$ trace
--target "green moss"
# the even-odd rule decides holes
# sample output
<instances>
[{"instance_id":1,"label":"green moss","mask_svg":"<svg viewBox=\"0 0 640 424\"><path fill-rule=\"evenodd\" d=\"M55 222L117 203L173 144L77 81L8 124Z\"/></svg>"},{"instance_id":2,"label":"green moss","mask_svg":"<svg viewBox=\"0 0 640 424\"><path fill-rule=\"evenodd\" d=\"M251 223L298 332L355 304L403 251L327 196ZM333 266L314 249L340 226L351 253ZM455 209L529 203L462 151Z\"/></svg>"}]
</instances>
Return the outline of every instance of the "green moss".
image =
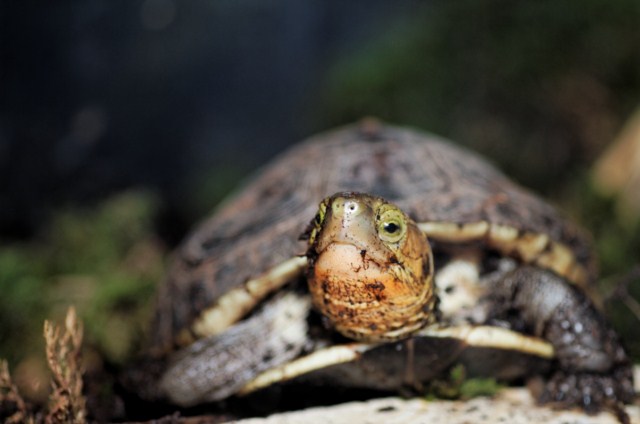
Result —
<instances>
[{"instance_id":1,"label":"green moss","mask_svg":"<svg viewBox=\"0 0 640 424\"><path fill-rule=\"evenodd\" d=\"M460 397L463 399L468 399L480 396L493 396L503 387L495 379L489 378L472 378L464 381L464 382L460 387Z\"/></svg>"},{"instance_id":2,"label":"green moss","mask_svg":"<svg viewBox=\"0 0 640 424\"><path fill-rule=\"evenodd\" d=\"M496 394L503 386L498 383L494 378L485 378L479 377L467 378L465 367L460 364L452 367L446 378L433 381L428 389L428 397L433 398L456 399L468 399L480 396L491 396Z\"/></svg>"},{"instance_id":3,"label":"green moss","mask_svg":"<svg viewBox=\"0 0 640 424\"><path fill-rule=\"evenodd\" d=\"M0 290L4 294L0 299L0 334L3 341L0 345L0 356L15 361L42 348L42 323L44 319L61 319L68 305L75 305L84 321L87 343L105 353L107 359L118 362L126 359L141 338L141 330L148 318L148 309L153 296L155 284L160 280L164 267L164 247L154 236L153 219L158 206L157 200L147 192L126 192L107 200L94 209L65 209L55 213L44 235L28 244L4 246L0 251Z\"/></svg>"}]
</instances>

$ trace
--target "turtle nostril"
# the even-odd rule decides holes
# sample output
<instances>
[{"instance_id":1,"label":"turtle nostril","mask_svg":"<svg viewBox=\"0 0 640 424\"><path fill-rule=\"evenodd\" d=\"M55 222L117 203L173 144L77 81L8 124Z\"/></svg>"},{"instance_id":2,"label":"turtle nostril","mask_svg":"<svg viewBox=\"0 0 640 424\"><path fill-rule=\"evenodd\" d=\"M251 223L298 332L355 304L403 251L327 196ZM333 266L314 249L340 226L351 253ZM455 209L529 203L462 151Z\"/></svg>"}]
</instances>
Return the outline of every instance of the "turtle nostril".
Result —
<instances>
[{"instance_id":1,"label":"turtle nostril","mask_svg":"<svg viewBox=\"0 0 640 424\"><path fill-rule=\"evenodd\" d=\"M356 201L344 199L339 199L339 201L335 201L332 207L334 216L339 216L343 217L350 216L352 217L358 215L360 211L360 205Z\"/></svg>"},{"instance_id":2,"label":"turtle nostril","mask_svg":"<svg viewBox=\"0 0 640 424\"><path fill-rule=\"evenodd\" d=\"M348 201L344 203L345 213L353 216L358 215L359 211L359 205L357 202L353 201Z\"/></svg>"}]
</instances>

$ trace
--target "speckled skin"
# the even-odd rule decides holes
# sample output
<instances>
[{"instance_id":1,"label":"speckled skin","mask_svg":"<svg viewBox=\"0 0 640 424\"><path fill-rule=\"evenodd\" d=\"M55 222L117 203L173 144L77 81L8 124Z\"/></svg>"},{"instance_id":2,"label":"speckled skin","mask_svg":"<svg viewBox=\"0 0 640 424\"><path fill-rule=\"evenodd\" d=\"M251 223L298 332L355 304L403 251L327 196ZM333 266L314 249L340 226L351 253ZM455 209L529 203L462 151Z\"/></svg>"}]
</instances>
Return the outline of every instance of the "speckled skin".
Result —
<instances>
[{"instance_id":1,"label":"speckled skin","mask_svg":"<svg viewBox=\"0 0 640 424\"><path fill-rule=\"evenodd\" d=\"M548 382L540 397L540 401L564 405L580 405L588 411L595 412L604 405L616 409L621 402L630 403L634 398L632 366L614 331L605 323L603 318L584 294L551 272L528 266L523 266L506 275L493 286L490 296L493 303L491 319L512 319L512 325L523 326L525 331L551 341L556 352L558 367Z\"/></svg>"}]
</instances>

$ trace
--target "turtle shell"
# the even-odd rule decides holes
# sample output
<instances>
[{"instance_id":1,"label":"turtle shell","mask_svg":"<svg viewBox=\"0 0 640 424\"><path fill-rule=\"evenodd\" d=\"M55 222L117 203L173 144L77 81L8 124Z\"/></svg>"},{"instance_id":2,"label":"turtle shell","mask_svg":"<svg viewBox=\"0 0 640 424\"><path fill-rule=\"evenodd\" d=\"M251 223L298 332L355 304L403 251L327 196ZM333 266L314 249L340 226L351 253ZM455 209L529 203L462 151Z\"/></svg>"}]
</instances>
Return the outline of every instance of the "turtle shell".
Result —
<instances>
[{"instance_id":1,"label":"turtle shell","mask_svg":"<svg viewBox=\"0 0 640 424\"><path fill-rule=\"evenodd\" d=\"M341 191L360 191L383 197L396 204L418 223L447 223L462 228L464 224L482 222L516 230L520 233L540 234L567 247L574 261L587 271L586 276L594 275L594 259L588 237L553 207L511 181L489 163L475 154L434 135L368 121L315 136L287 150L262 169L238 192L220 205L212 216L201 223L176 252L166 280L160 290L152 335L153 347L164 348L170 346L180 331L188 327L222 295L295 256L304 255L307 244L299 238L316 212L318 204L325 196Z\"/></svg>"}]
</instances>

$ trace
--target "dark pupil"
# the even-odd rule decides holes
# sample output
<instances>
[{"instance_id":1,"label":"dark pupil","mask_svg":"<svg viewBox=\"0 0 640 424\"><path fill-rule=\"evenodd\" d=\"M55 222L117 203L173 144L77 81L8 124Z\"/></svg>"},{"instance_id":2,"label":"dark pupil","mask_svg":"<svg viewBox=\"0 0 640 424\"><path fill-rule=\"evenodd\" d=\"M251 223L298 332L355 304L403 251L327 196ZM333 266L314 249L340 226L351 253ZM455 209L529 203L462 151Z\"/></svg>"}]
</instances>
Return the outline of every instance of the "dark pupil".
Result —
<instances>
[{"instance_id":1,"label":"dark pupil","mask_svg":"<svg viewBox=\"0 0 640 424\"><path fill-rule=\"evenodd\" d=\"M321 222L321 217L319 213L315 216L315 222L318 224L322 223Z\"/></svg>"},{"instance_id":2,"label":"dark pupil","mask_svg":"<svg viewBox=\"0 0 640 424\"><path fill-rule=\"evenodd\" d=\"M391 234L395 233L399 230L399 226L396 224L392 222L388 222L390 223L384 223L384 229L387 233Z\"/></svg>"}]
</instances>

